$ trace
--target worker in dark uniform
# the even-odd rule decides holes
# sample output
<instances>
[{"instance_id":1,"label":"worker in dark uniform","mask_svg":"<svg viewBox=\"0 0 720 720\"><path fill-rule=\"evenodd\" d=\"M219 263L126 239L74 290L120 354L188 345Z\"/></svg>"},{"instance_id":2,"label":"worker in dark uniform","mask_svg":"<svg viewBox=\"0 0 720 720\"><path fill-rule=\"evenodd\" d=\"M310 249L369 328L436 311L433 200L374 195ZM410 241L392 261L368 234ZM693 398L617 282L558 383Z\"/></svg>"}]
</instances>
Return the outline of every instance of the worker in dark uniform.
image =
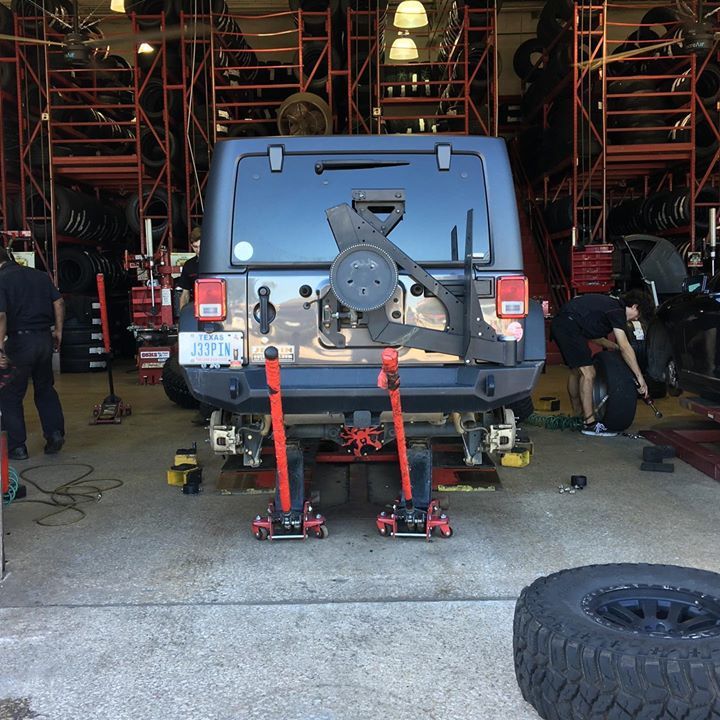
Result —
<instances>
[{"instance_id":1,"label":"worker in dark uniform","mask_svg":"<svg viewBox=\"0 0 720 720\"><path fill-rule=\"evenodd\" d=\"M557 343L565 363L569 368L568 391L574 413L584 418L583 434L598 437L611 437L617 434L608 430L594 415L593 400L593 385L595 377L592 354L588 343L592 340L606 347L616 347L633 374L640 394L645 397L648 391L634 351L626 335L627 322L643 319L650 320L654 311L653 302L649 295L640 291L630 291L619 299L599 294L589 294L575 297L563 306L553 320L551 327L551 337ZM605 339L611 332L614 336L615 344Z\"/></svg>"},{"instance_id":2,"label":"worker in dark uniform","mask_svg":"<svg viewBox=\"0 0 720 720\"><path fill-rule=\"evenodd\" d=\"M0 247L0 361L0 369L9 370L7 381L0 389L0 410L2 414L2 428L7 432L9 456L12 460L28 459L23 403L29 379L33 380L34 398L46 441L45 454L56 454L64 444L64 417L59 398L55 389L52 365L53 350L60 351L64 318L64 301L46 273L16 264L5 248Z\"/></svg>"},{"instance_id":3,"label":"worker in dark uniform","mask_svg":"<svg viewBox=\"0 0 720 720\"><path fill-rule=\"evenodd\" d=\"M182 290L179 303L180 310L194 298L194 287L199 271L199 256L201 241L201 227L195 227L190 234L190 246L195 256L187 260L182 267L181 275L176 282L176 286Z\"/></svg>"}]
</instances>

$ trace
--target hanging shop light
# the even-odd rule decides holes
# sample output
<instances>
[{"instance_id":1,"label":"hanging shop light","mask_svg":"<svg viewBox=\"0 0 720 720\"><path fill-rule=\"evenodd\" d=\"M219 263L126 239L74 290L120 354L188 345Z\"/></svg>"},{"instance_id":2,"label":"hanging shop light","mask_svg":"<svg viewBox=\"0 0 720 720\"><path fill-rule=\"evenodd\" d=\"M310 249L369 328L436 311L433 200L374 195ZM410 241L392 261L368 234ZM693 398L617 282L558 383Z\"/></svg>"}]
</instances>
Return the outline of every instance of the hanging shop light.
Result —
<instances>
[{"instance_id":1,"label":"hanging shop light","mask_svg":"<svg viewBox=\"0 0 720 720\"><path fill-rule=\"evenodd\" d=\"M140 45L137 50L138 54L143 54L152 53L156 50L153 46L143 41Z\"/></svg>"},{"instance_id":2,"label":"hanging shop light","mask_svg":"<svg viewBox=\"0 0 720 720\"><path fill-rule=\"evenodd\" d=\"M413 39L403 34L395 39L390 49L389 56L391 60L413 60L418 59L419 55L417 47Z\"/></svg>"},{"instance_id":3,"label":"hanging shop light","mask_svg":"<svg viewBox=\"0 0 720 720\"><path fill-rule=\"evenodd\" d=\"M395 27L406 29L411 29L424 27L428 25L428 19L426 11L422 3L418 0L403 0L398 6L395 13L393 23Z\"/></svg>"},{"instance_id":4,"label":"hanging shop light","mask_svg":"<svg viewBox=\"0 0 720 720\"><path fill-rule=\"evenodd\" d=\"M125 13L125 0L111 0L110 7L110 11L121 13Z\"/></svg>"}]
</instances>

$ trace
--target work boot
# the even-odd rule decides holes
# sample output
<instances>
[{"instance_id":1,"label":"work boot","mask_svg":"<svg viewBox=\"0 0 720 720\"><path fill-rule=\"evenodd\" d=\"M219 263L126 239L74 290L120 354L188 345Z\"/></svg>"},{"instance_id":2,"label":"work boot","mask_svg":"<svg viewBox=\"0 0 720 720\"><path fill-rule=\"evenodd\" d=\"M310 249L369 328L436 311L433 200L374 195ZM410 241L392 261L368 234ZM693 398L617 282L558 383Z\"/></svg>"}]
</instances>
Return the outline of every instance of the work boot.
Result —
<instances>
[{"instance_id":1,"label":"work boot","mask_svg":"<svg viewBox=\"0 0 720 720\"><path fill-rule=\"evenodd\" d=\"M8 451L8 458L11 460L25 460L29 458L26 446L24 444L16 447Z\"/></svg>"},{"instance_id":2,"label":"work boot","mask_svg":"<svg viewBox=\"0 0 720 720\"><path fill-rule=\"evenodd\" d=\"M64 436L60 431L56 431L45 437L47 441L44 450L45 454L55 454L60 451L64 443Z\"/></svg>"}]
</instances>

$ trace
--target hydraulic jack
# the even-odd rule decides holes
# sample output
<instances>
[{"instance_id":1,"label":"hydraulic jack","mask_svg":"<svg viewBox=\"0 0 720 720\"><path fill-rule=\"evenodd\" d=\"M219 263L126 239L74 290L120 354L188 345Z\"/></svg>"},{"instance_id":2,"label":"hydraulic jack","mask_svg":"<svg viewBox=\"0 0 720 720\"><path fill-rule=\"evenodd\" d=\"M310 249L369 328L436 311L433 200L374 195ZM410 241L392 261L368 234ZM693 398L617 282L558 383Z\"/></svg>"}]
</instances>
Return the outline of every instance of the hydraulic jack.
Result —
<instances>
[{"instance_id":1,"label":"hydraulic jack","mask_svg":"<svg viewBox=\"0 0 720 720\"><path fill-rule=\"evenodd\" d=\"M252 530L257 540L304 539L311 533L322 540L329 534L322 514L313 514L313 509L308 501L304 501L304 460L302 449L297 445L288 446L285 431L281 392L280 369L277 349L271 346L265 349L265 366L270 404L277 471L275 500L269 504L266 517L258 515L252 523Z\"/></svg>"},{"instance_id":2,"label":"hydraulic jack","mask_svg":"<svg viewBox=\"0 0 720 720\"><path fill-rule=\"evenodd\" d=\"M415 445L408 451L403 424L397 350L387 347L382 354L382 369L378 379L379 387L387 389L390 396L401 478L402 497L393 506L392 513L382 512L376 517L376 527L382 536L424 538L429 540L436 528L441 537L448 538L452 536L453 532L446 514L442 513L437 502L430 499L432 488L432 451L430 447L422 445Z\"/></svg>"},{"instance_id":3,"label":"hydraulic jack","mask_svg":"<svg viewBox=\"0 0 720 720\"><path fill-rule=\"evenodd\" d=\"M103 339L108 376L109 394L103 399L101 403L94 406L90 421L90 425L107 424L118 424L122 422L122 418L131 414L131 406L123 401L120 397L115 394L112 367L112 353L111 348L104 275L100 272L96 277L100 308Z\"/></svg>"}]
</instances>

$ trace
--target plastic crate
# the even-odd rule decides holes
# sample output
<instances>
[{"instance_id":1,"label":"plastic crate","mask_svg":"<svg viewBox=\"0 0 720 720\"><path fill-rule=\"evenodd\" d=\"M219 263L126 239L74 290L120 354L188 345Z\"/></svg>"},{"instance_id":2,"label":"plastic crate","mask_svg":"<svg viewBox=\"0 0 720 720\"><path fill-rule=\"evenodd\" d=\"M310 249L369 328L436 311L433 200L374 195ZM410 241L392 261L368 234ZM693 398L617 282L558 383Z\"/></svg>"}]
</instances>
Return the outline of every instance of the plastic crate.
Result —
<instances>
[{"instance_id":1,"label":"plastic crate","mask_svg":"<svg viewBox=\"0 0 720 720\"><path fill-rule=\"evenodd\" d=\"M571 286L579 292L606 292L612 289L614 285L613 278L613 254L614 246L610 244L596 244L572 249L571 266Z\"/></svg>"}]
</instances>

